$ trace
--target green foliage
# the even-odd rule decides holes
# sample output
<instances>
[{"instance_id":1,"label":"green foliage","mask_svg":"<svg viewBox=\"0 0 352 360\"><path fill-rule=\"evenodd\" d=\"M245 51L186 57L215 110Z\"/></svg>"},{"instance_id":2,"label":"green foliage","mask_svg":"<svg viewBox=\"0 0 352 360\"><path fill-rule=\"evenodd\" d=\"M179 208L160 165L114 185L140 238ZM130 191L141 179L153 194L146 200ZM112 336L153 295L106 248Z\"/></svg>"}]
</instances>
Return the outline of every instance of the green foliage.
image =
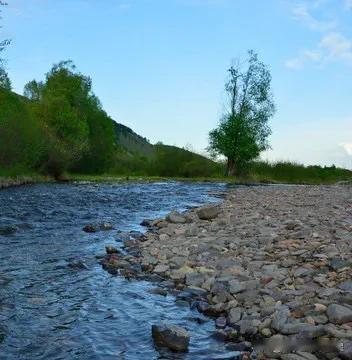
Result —
<instances>
[{"instance_id":1,"label":"green foliage","mask_svg":"<svg viewBox=\"0 0 352 360\"><path fill-rule=\"evenodd\" d=\"M42 132L36 120L31 114L29 106L23 99L7 90L0 88L0 167L4 169L9 169L14 167L21 168L34 168L38 163L43 151Z\"/></svg>"},{"instance_id":2,"label":"green foliage","mask_svg":"<svg viewBox=\"0 0 352 360\"><path fill-rule=\"evenodd\" d=\"M0 66L0 88L10 91L12 87L11 84L11 82L9 78L7 73L4 68Z\"/></svg>"},{"instance_id":3,"label":"green foliage","mask_svg":"<svg viewBox=\"0 0 352 360\"><path fill-rule=\"evenodd\" d=\"M247 176L251 179L261 182L290 183L313 184L334 183L340 181L352 181L352 171L332 166L328 167L314 166L305 166L301 164L286 161L282 161L271 163L264 161L255 161L249 164Z\"/></svg>"},{"instance_id":4,"label":"green foliage","mask_svg":"<svg viewBox=\"0 0 352 360\"><path fill-rule=\"evenodd\" d=\"M213 155L224 155L228 160L228 175L235 175L249 161L257 157L261 152L269 147L267 139L271 132L267 121L273 116L275 109L271 92L271 74L265 65L259 61L256 53L249 51L248 68L243 72L240 65L231 66L229 70L229 79L225 86L229 99L229 109L222 118L218 127L209 133L209 149Z\"/></svg>"},{"instance_id":5,"label":"green foliage","mask_svg":"<svg viewBox=\"0 0 352 360\"><path fill-rule=\"evenodd\" d=\"M24 95L31 101L33 112L40 123L45 133L46 145L46 153L43 158L42 167L43 171L57 177L68 170L93 173L105 171L111 166L114 151L115 141L112 121L102 109L98 98L93 94L91 79L76 71L74 64L70 61L63 61L53 66L51 71L47 73L45 82L30 81L24 88Z\"/></svg>"}]
</instances>

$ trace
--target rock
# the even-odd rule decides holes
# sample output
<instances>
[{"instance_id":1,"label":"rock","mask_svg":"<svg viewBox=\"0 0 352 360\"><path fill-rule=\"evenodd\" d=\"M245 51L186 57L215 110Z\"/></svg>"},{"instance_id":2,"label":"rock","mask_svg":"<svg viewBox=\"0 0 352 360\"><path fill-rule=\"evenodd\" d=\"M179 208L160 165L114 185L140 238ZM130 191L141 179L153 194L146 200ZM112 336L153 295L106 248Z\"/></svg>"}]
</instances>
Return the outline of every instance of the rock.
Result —
<instances>
[{"instance_id":1,"label":"rock","mask_svg":"<svg viewBox=\"0 0 352 360\"><path fill-rule=\"evenodd\" d=\"M5 236L15 234L17 230L16 226L12 225L3 225L1 226L0 227L0 235L1 235Z\"/></svg>"},{"instance_id":2,"label":"rock","mask_svg":"<svg viewBox=\"0 0 352 360\"><path fill-rule=\"evenodd\" d=\"M217 318L215 322L215 326L218 328L222 328L222 329L226 327L227 323L226 318L224 317L220 317L218 318Z\"/></svg>"},{"instance_id":3,"label":"rock","mask_svg":"<svg viewBox=\"0 0 352 360\"><path fill-rule=\"evenodd\" d=\"M100 224L100 230L105 231L109 231L114 229L113 225L109 223L104 223Z\"/></svg>"},{"instance_id":4,"label":"rock","mask_svg":"<svg viewBox=\"0 0 352 360\"><path fill-rule=\"evenodd\" d=\"M167 265L160 264L156 266L153 271L158 274L162 274L169 270L169 266Z\"/></svg>"},{"instance_id":5,"label":"rock","mask_svg":"<svg viewBox=\"0 0 352 360\"><path fill-rule=\"evenodd\" d=\"M154 288L147 291L151 294L152 294L164 296L167 296L167 290L159 287L156 287L158 288Z\"/></svg>"},{"instance_id":6,"label":"rock","mask_svg":"<svg viewBox=\"0 0 352 360\"><path fill-rule=\"evenodd\" d=\"M343 360L352 360L352 341L347 341L342 344L342 350L339 354L340 358Z\"/></svg>"},{"instance_id":7,"label":"rock","mask_svg":"<svg viewBox=\"0 0 352 360\"><path fill-rule=\"evenodd\" d=\"M352 310L348 307L337 304L332 304L328 306L327 311L327 315L329 319L330 322L340 325L345 323L352 322Z\"/></svg>"},{"instance_id":8,"label":"rock","mask_svg":"<svg viewBox=\"0 0 352 360\"><path fill-rule=\"evenodd\" d=\"M215 219L221 213L221 209L217 206L205 206L196 210L197 216L198 214L199 219L204 220L208 220Z\"/></svg>"},{"instance_id":9,"label":"rock","mask_svg":"<svg viewBox=\"0 0 352 360\"><path fill-rule=\"evenodd\" d=\"M281 331L281 330L284 326L287 323L290 312L287 308L281 308L283 309L279 309L274 315L273 320L271 326L273 329L279 332Z\"/></svg>"},{"instance_id":10,"label":"rock","mask_svg":"<svg viewBox=\"0 0 352 360\"><path fill-rule=\"evenodd\" d=\"M242 292L246 289L244 284L240 282L237 280L233 280L229 282L229 290L231 294L236 294Z\"/></svg>"},{"instance_id":11,"label":"rock","mask_svg":"<svg viewBox=\"0 0 352 360\"><path fill-rule=\"evenodd\" d=\"M312 354L304 352L296 352L298 353L286 354L281 355L281 359L284 360L318 360L318 358Z\"/></svg>"},{"instance_id":12,"label":"rock","mask_svg":"<svg viewBox=\"0 0 352 360\"><path fill-rule=\"evenodd\" d=\"M243 360L243 354L237 351L233 351L225 354L215 355L211 357L211 360Z\"/></svg>"},{"instance_id":13,"label":"rock","mask_svg":"<svg viewBox=\"0 0 352 360\"><path fill-rule=\"evenodd\" d=\"M186 217L175 211L169 213L166 218L167 221L174 224L183 224L187 222L187 221Z\"/></svg>"},{"instance_id":14,"label":"rock","mask_svg":"<svg viewBox=\"0 0 352 360\"><path fill-rule=\"evenodd\" d=\"M118 249L110 245L109 245L105 247L107 255L108 254L116 254L120 252Z\"/></svg>"},{"instance_id":15,"label":"rock","mask_svg":"<svg viewBox=\"0 0 352 360\"><path fill-rule=\"evenodd\" d=\"M338 287L342 290L348 292L352 292L352 281L350 280L348 280L342 283L340 283Z\"/></svg>"},{"instance_id":16,"label":"rock","mask_svg":"<svg viewBox=\"0 0 352 360\"><path fill-rule=\"evenodd\" d=\"M165 346L174 351L187 351L189 346L190 338L189 333L183 328L178 326L165 324L163 323L152 325L152 335L154 340L157 345Z\"/></svg>"},{"instance_id":17,"label":"rock","mask_svg":"<svg viewBox=\"0 0 352 360\"><path fill-rule=\"evenodd\" d=\"M298 334L304 337L315 338L325 335L326 333L324 326L318 325L320 326L316 326L306 323L298 323L296 324L285 324L285 325L281 327L280 332L285 335L291 335Z\"/></svg>"},{"instance_id":18,"label":"rock","mask_svg":"<svg viewBox=\"0 0 352 360\"><path fill-rule=\"evenodd\" d=\"M69 267L73 269L86 269L84 270L88 269L88 267L83 261L79 260L78 261L74 261L69 263L68 266Z\"/></svg>"},{"instance_id":19,"label":"rock","mask_svg":"<svg viewBox=\"0 0 352 360\"><path fill-rule=\"evenodd\" d=\"M240 308L236 307L231 309L228 315L228 321L230 325L234 325L238 323L241 319L242 314L242 310Z\"/></svg>"},{"instance_id":20,"label":"rock","mask_svg":"<svg viewBox=\"0 0 352 360\"><path fill-rule=\"evenodd\" d=\"M146 227L150 227L152 226L153 220L148 219L144 219L140 224L142 226Z\"/></svg>"},{"instance_id":21,"label":"rock","mask_svg":"<svg viewBox=\"0 0 352 360\"><path fill-rule=\"evenodd\" d=\"M93 225L89 224L83 227L83 231L89 233L93 233L97 232L97 228Z\"/></svg>"}]
</instances>

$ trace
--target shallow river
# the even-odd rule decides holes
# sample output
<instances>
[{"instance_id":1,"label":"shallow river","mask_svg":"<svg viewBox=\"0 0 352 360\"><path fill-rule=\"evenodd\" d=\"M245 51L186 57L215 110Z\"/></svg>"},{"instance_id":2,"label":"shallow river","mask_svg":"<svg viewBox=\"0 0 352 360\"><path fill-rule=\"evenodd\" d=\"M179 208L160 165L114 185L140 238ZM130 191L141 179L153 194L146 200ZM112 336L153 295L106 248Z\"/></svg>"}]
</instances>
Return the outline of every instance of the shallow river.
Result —
<instances>
[{"instance_id":1,"label":"shallow river","mask_svg":"<svg viewBox=\"0 0 352 360\"><path fill-rule=\"evenodd\" d=\"M182 210L208 202L219 201L208 193L223 190L225 185L168 183L112 185L72 185L43 184L0 190L0 225L14 225L18 230L13 234L0 236L0 360L67 359L214 359L226 352L224 345L211 337L214 327L213 322L185 306L177 305L173 296L164 297L147 292L156 285L147 282L134 280L129 281L120 276L113 276L103 270L96 259L96 255L103 254L106 244L117 245L117 230L128 231L133 230L144 231L139 224L143 219L159 217L174 209ZM151 325L161 320L186 327L191 333L190 351L186 354L177 354L155 348L151 338ZM85 224L107 222L113 224L116 230L89 234L81 231ZM79 260L84 261L88 269L72 269L67 264ZM198 324L197 319L205 319L204 324Z\"/></svg>"}]
</instances>

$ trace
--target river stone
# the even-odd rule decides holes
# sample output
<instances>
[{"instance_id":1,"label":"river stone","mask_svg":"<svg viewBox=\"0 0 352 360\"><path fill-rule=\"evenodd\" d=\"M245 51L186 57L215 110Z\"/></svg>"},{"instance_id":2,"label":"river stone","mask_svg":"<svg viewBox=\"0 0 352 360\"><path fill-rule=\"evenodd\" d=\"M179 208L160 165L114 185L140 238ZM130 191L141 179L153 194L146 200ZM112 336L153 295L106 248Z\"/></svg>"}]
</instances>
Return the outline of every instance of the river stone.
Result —
<instances>
[{"instance_id":1,"label":"river stone","mask_svg":"<svg viewBox=\"0 0 352 360\"><path fill-rule=\"evenodd\" d=\"M3 225L5 226L0 226L0 235L5 235L3 236L10 235L16 233L17 229L15 226L11 225Z\"/></svg>"},{"instance_id":2,"label":"river stone","mask_svg":"<svg viewBox=\"0 0 352 360\"><path fill-rule=\"evenodd\" d=\"M340 325L345 323L352 322L352 311L350 308L337 304L331 304L330 306L329 304L327 311L327 315L329 319L330 322Z\"/></svg>"},{"instance_id":3,"label":"river stone","mask_svg":"<svg viewBox=\"0 0 352 360\"><path fill-rule=\"evenodd\" d=\"M231 309L228 315L228 321L230 325L234 325L240 321L241 320L242 312L241 308L236 307Z\"/></svg>"},{"instance_id":4,"label":"river stone","mask_svg":"<svg viewBox=\"0 0 352 360\"><path fill-rule=\"evenodd\" d=\"M189 346L190 338L189 334L184 328L174 325L170 325L162 323L152 325L152 336L156 344L167 347L172 350L177 351L187 351Z\"/></svg>"},{"instance_id":5,"label":"river stone","mask_svg":"<svg viewBox=\"0 0 352 360\"><path fill-rule=\"evenodd\" d=\"M83 231L89 233L93 233L97 232L97 228L94 226L90 224L87 225L83 227Z\"/></svg>"},{"instance_id":6,"label":"river stone","mask_svg":"<svg viewBox=\"0 0 352 360\"><path fill-rule=\"evenodd\" d=\"M343 290L347 292L352 292L352 282L351 280L347 280L349 281L346 281L342 283L338 286L341 290Z\"/></svg>"},{"instance_id":7,"label":"river stone","mask_svg":"<svg viewBox=\"0 0 352 360\"><path fill-rule=\"evenodd\" d=\"M294 354L285 354L281 355L281 359L284 360L317 360L319 359L312 354L304 352L298 352Z\"/></svg>"},{"instance_id":8,"label":"river stone","mask_svg":"<svg viewBox=\"0 0 352 360\"><path fill-rule=\"evenodd\" d=\"M166 220L171 223L178 224L183 224L187 222L187 219L182 215L178 212L177 211L173 211L167 215Z\"/></svg>"},{"instance_id":9,"label":"river stone","mask_svg":"<svg viewBox=\"0 0 352 360\"><path fill-rule=\"evenodd\" d=\"M348 341L343 343L343 348L341 352L339 354L340 358L344 360L352 360L352 341Z\"/></svg>"},{"instance_id":10,"label":"river stone","mask_svg":"<svg viewBox=\"0 0 352 360\"><path fill-rule=\"evenodd\" d=\"M219 215L221 211L219 207L217 206L205 206L196 210L197 216L198 214L199 219L204 220L210 220L215 218Z\"/></svg>"},{"instance_id":11,"label":"river stone","mask_svg":"<svg viewBox=\"0 0 352 360\"><path fill-rule=\"evenodd\" d=\"M154 273L160 274L164 273L169 270L169 266L167 265L160 264L158 265L154 268Z\"/></svg>"}]
</instances>

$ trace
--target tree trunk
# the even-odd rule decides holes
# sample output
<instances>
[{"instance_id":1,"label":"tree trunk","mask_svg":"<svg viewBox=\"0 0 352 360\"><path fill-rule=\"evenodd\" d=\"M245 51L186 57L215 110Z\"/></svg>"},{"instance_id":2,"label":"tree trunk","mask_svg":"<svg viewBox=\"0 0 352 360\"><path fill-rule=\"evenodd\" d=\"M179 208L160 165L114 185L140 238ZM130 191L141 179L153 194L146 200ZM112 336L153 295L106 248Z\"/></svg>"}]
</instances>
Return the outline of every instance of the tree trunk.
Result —
<instances>
[{"instance_id":1,"label":"tree trunk","mask_svg":"<svg viewBox=\"0 0 352 360\"><path fill-rule=\"evenodd\" d=\"M234 176L237 174L237 170L236 163L235 159L229 158L228 157L227 164L227 176L233 177Z\"/></svg>"}]
</instances>

